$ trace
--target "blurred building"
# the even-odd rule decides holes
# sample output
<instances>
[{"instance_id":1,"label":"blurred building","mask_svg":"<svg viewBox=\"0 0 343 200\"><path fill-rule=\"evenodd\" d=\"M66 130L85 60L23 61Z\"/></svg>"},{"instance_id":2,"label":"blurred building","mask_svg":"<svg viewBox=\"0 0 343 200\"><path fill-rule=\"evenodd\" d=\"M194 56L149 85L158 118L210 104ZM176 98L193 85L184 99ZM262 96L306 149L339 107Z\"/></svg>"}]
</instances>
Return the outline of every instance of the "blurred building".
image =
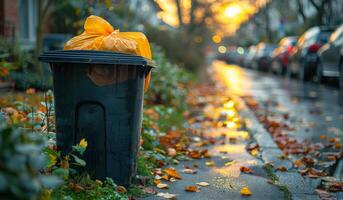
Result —
<instances>
[{"instance_id":1,"label":"blurred building","mask_svg":"<svg viewBox=\"0 0 343 200\"><path fill-rule=\"evenodd\" d=\"M2 38L13 40L17 37L17 38L21 45L21 49L28 49L32 48L35 42L36 32L35 28L37 24L37 0L0 0L0 34Z\"/></svg>"}]
</instances>

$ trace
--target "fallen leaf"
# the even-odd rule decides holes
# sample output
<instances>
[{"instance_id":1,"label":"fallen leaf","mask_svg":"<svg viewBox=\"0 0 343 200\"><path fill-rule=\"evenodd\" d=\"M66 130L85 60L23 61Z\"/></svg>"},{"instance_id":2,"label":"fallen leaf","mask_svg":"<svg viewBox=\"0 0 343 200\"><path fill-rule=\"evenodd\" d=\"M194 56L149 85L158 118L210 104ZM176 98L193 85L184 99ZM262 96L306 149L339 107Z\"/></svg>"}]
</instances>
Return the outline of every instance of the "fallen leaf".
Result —
<instances>
[{"instance_id":1,"label":"fallen leaf","mask_svg":"<svg viewBox=\"0 0 343 200\"><path fill-rule=\"evenodd\" d=\"M155 179L159 180L163 178L159 175L157 175L156 174Z\"/></svg>"},{"instance_id":2,"label":"fallen leaf","mask_svg":"<svg viewBox=\"0 0 343 200\"><path fill-rule=\"evenodd\" d=\"M215 163L212 161L209 161L205 162L205 165L209 167L211 167L215 166Z\"/></svg>"},{"instance_id":3,"label":"fallen leaf","mask_svg":"<svg viewBox=\"0 0 343 200\"><path fill-rule=\"evenodd\" d=\"M169 181L171 182L175 182L177 180L174 178L170 178Z\"/></svg>"},{"instance_id":4,"label":"fallen leaf","mask_svg":"<svg viewBox=\"0 0 343 200\"><path fill-rule=\"evenodd\" d=\"M332 195L326 191L324 190L319 189L315 189L315 191L319 196L321 199L328 200L334 200L334 198L332 198Z\"/></svg>"},{"instance_id":5,"label":"fallen leaf","mask_svg":"<svg viewBox=\"0 0 343 200\"><path fill-rule=\"evenodd\" d=\"M260 146L256 143L255 142L248 144L246 148L248 151L252 151L252 150L260 148L258 147Z\"/></svg>"},{"instance_id":6,"label":"fallen leaf","mask_svg":"<svg viewBox=\"0 0 343 200\"><path fill-rule=\"evenodd\" d=\"M229 161L231 162L227 162L223 165L226 166L230 166L236 163L236 161Z\"/></svg>"},{"instance_id":7,"label":"fallen leaf","mask_svg":"<svg viewBox=\"0 0 343 200\"><path fill-rule=\"evenodd\" d=\"M127 189L123 186L117 186L116 191L119 193L123 193L121 194L126 193L127 193Z\"/></svg>"},{"instance_id":8,"label":"fallen leaf","mask_svg":"<svg viewBox=\"0 0 343 200\"><path fill-rule=\"evenodd\" d=\"M198 183L195 184L199 186L205 187L209 186L209 183L205 182L200 182Z\"/></svg>"},{"instance_id":9,"label":"fallen leaf","mask_svg":"<svg viewBox=\"0 0 343 200\"><path fill-rule=\"evenodd\" d=\"M182 169L183 174L184 173L191 174L196 174L197 172L197 170L188 168L184 168L186 169Z\"/></svg>"},{"instance_id":10,"label":"fallen leaf","mask_svg":"<svg viewBox=\"0 0 343 200\"><path fill-rule=\"evenodd\" d=\"M279 166L275 168L277 169L276 170L283 172L287 171L287 168L284 166Z\"/></svg>"},{"instance_id":11,"label":"fallen leaf","mask_svg":"<svg viewBox=\"0 0 343 200\"><path fill-rule=\"evenodd\" d=\"M244 187L240 190L240 194L244 196L251 196L252 194L252 193L248 187L246 187L248 186Z\"/></svg>"},{"instance_id":12,"label":"fallen leaf","mask_svg":"<svg viewBox=\"0 0 343 200\"><path fill-rule=\"evenodd\" d=\"M166 193L157 193L157 196L167 199L175 199L176 198L176 194Z\"/></svg>"},{"instance_id":13,"label":"fallen leaf","mask_svg":"<svg viewBox=\"0 0 343 200\"><path fill-rule=\"evenodd\" d=\"M229 140L230 143L235 144L237 142L237 138L235 137L230 137Z\"/></svg>"},{"instance_id":14,"label":"fallen leaf","mask_svg":"<svg viewBox=\"0 0 343 200\"><path fill-rule=\"evenodd\" d=\"M154 194L152 195L157 194L157 191L154 189L150 187L145 187L141 189L143 190L142 191L147 194Z\"/></svg>"},{"instance_id":15,"label":"fallen leaf","mask_svg":"<svg viewBox=\"0 0 343 200\"><path fill-rule=\"evenodd\" d=\"M195 150L196 151L190 151L188 155L190 157L194 159L200 159L202 155L201 154L200 152Z\"/></svg>"},{"instance_id":16,"label":"fallen leaf","mask_svg":"<svg viewBox=\"0 0 343 200\"><path fill-rule=\"evenodd\" d=\"M185 191L190 192L197 192L198 191L198 187L196 186L185 186L184 189Z\"/></svg>"},{"instance_id":17,"label":"fallen leaf","mask_svg":"<svg viewBox=\"0 0 343 200\"><path fill-rule=\"evenodd\" d=\"M169 176L167 175L163 175L161 178L165 180L169 180Z\"/></svg>"},{"instance_id":18,"label":"fallen leaf","mask_svg":"<svg viewBox=\"0 0 343 200\"><path fill-rule=\"evenodd\" d=\"M257 156L259 152L258 149L254 149L250 152L252 156L256 157Z\"/></svg>"},{"instance_id":19,"label":"fallen leaf","mask_svg":"<svg viewBox=\"0 0 343 200\"><path fill-rule=\"evenodd\" d=\"M159 179L155 179L154 182L155 185L157 185L161 183L161 180Z\"/></svg>"},{"instance_id":20,"label":"fallen leaf","mask_svg":"<svg viewBox=\"0 0 343 200\"><path fill-rule=\"evenodd\" d=\"M253 173L253 170L252 169L248 167L242 166L241 168L240 166L240 171L246 173L251 173L249 174Z\"/></svg>"},{"instance_id":21,"label":"fallen leaf","mask_svg":"<svg viewBox=\"0 0 343 200\"><path fill-rule=\"evenodd\" d=\"M293 163L294 166L298 168L302 166L304 166L304 164L301 159L297 159L299 160L295 160Z\"/></svg>"},{"instance_id":22,"label":"fallen leaf","mask_svg":"<svg viewBox=\"0 0 343 200\"><path fill-rule=\"evenodd\" d=\"M167 155L171 157L177 156L176 155L176 150L173 148L168 148L167 151Z\"/></svg>"},{"instance_id":23,"label":"fallen leaf","mask_svg":"<svg viewBox=\"0 0 343 200\"><path fill-rule=\"evenodd\" d=\"M167 189L170 187L168 185L163 183L160 183L155 186L158 188L163 189Z\"/></svg>"},{"instance_id":24,"label":"fallen leaf","mask_svg":"<svg viewBox=\"0 0 343 200\"><path fill-rule=\"evenodd\" d=\"M165 169L164 172L170 176L176 179L181 179L181 177L178 172L174 169L172 168L167 168L169 169Z\"/></svg>"}]
</instances>

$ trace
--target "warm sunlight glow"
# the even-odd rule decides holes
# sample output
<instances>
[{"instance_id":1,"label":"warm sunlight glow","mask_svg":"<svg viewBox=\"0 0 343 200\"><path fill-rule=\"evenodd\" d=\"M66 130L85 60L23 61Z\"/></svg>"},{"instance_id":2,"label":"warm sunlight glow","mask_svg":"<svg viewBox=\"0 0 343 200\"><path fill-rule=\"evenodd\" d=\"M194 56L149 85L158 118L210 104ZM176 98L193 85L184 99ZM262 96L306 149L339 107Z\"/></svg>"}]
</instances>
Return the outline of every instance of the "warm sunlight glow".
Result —
<instances>
[{"instance_id":1,"label":"warm sunlight glow","mask_svg":"<svg viewBox=\"0 0 343 200\"><path fill-rule=\"evenodd\" d=\"M207 17L204 21L208 26L215 25L216 34L223 36L230 36L234 34L239 29L240 25L246 21L258 11L262 7L271 0L249 0L231 1L227 1L205 0L201 1L206 2L212 7L210 8L213 12L213 16ZM168 24L174 27L178 27L179 25L177 7L174 0L155 0L159 5L161 7L162 11L158 13L158 17ZM188 24L190 21L190 12L192 5L192 0L180 0L182 9L182 17L185 24ZM195 12L195 20L199 20L203 17L204 11L203 9L200 9Z\"/></svg>"},{"instance_id":2,"label":"warm sunlight glow","mask_svg":"<svg viewBox=\"0 0 343 200\"><path fill-rule=\"evenodd\" d=\"M225 10L224 12L226 17L227 16L229 18L233 18L237 16L242 11L240 6L236 4L235 4L228 6Z\"/></svg>"}]
</instances>

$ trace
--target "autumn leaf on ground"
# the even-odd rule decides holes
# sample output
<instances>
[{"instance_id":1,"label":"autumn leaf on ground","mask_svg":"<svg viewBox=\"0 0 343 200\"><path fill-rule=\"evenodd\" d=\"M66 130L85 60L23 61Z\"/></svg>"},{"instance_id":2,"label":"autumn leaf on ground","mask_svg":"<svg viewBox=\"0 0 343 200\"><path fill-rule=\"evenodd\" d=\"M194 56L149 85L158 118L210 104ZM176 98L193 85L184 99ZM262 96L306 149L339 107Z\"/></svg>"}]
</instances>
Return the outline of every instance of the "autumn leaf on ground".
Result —
<instances>
[{"instance_id":1,"label":"autumn leaf on ground","mask_svg":"<svg viewBox=\"0 0 343 200\"><path fill-rule=\"evenodd\" d=\"M177 153L175 149L173 148L168 148L167 151L167 155L171 157L177 156L176 155Z\"/></svg>"},{"instance_id":2,"label":"autumn leaf on ground","mask_svg":"<svg viewBox=\"0 0 343 200\"><path fill-rule=\"evenodd\" d=\"M155 177L154 178L158 180L162 179L163 178L159 175L155 175Z\"/></svg>"},{"instance_id":3,"label":"autumn leaf on ground","mask_svg":"<svg viewBox=\"0 0 343 200\"><path fill-rule=\"evenodd\" d=\"M254 149L250 152L252 156L256 157L259 153L258 149Z\"/></svg>"},{"instance_id":4,"label":"autumn leaf on ground","mask_svg":"<svg viewBox=\"0 0 343 200\"><path fill-rule=\"evenodd\" d=\"M165 180L169 180L170 179L168 175L163 175L161 178Z\"/></svg>"},{"instance_id":5,"label":"autumn leaf on ground","mask_svg":"<svg viewBox=\"0 0 343 200\"><path fill-rule=\"evenodd\" d=\"M248 144L246 148L248 151L252 151L252 150L260 148L258 147L260 146L256 143L255 142Z\"/></svg>"},{"instance_id":6,"label":"autumn leaf on ground","mask_svg":"<svg viewBox=\"0 0 343 200\"><path fill-rule=\"evenodd\" d=\"M176 179L181 179L181 177L178 172L174 169L172 168L167 168L169 169L165 169L164 172L170 176Z\"/></svg>"},{"instance_id":7,"label":"autumn leaf on ground","mask_svg":"<svg viewBox=\"0 0 343 200\"><path fill-rule=\"evenodd\" d=\"M147 194L157 194L157 191L154 189L150 187L146 187L142 188L142 191Z\"/></svg>"},{"instance_id":8,"label":"autumn leaf on ground","mask_svg":"<svg viewBox=\"0 0 343 200\"><path fill-rule=\"evenodd\" d=\"M294 167L298 167L297 168L304 166L304 164L301 159L297 159L299 160L295 160L293 163Z\"/></svg>"},{"instance_id":9,"label":"autumn leaf on ground","mask_svg":"<svg viewBox=\"0 0 343 200\"><path fill-rule=\"evenodd\" d=\"M322 177L327 175L323 170L319 170L312 168L307 168L303 170L299 170L299 171L302 176L306 176L306 175L311 178L315 178Z\"/></svg>"},{"instance_id":10,"label":"autumn leaf on ground","mask_svg":"<svg viewBox=\"0 0 343 200\"><path fill-rule=\"evenodd\" d=\"M163 189L167 189L170 187L168 185L163 183L160 183L155 186L158 188Z\"/></svg>"},{"instance_id":11,"label":"autumn leaf on ground","mask_svg":"<svg viewBox=\"0 0 343 200\"><path fill-rule=\"evenodd\" d=\"M155 185L157 185L161 183L161 180L159 179L155 179L154 182Z\"/></svg>"},{"instance_id":12,"label":"autumn leaf on ground","mask_svg":"<svg viewBox=\"0 0 343 200\"><path fill-rule=\"evenodd\" d=\"M184 189L185 191L190 192L197 192L198 191L198 187L196 186L185 186Z\"/></svg>"},{"instance_id":13,"label":"autumn leaf on ground","mask_svg":"<svg viewBox=\"0 0 343 200\"><path fill-rule=\"evenodd\" d=\"M195 151L190 151L188 155L190 158L196 159L200 159L202 155L201 154L199 151L193 150Z\"/></svg>"},{"instance_id":14,"label":"autumn leaf on ground","mask_svg":"<svg viewBox=\"0 0 343 200\"><path fill-rule=\"evenodd\" d=\"M248 186L244 187L240 190L240 194L244 196L251 196L252 194L252 193L248 187L246 187Z\"/></svg>"},{"instance_id":15,"label":"autumn leaf on ground","mask_svg":"<svg viewBox=\"0 0 343 200\"><path fill-rule=\"evenodd\" d=\"M246 173L251 173L249 174L253 173L253 170L252 169L248 167L242 166L241 168L240 166L240 171Z\"/></svg>"},{"instance_id":16,"label":"autumn leaf on ground","mask_svg":"<svg viewBox=\"0 0 343 200\"><path fill-rule=\"evenodd\" d=\"M176 194L166 193L158 193L157 196L167 199L176 199Z\"/></svg>"},{"instance_id":17,"label":"autumn leaf on ground","mask_svg":"<svg viewBox=\"0 0 343 200\"><path fill-rule=\"evenodd\" d=\"M223 165L226 166L230 166L236 163L236 161L230 161L228 162L227 162Z\"/></svg>"},{"instance_id":18,"label":"autumn leaf on ground","mask_svg":"<svg viewBox=\"0 0 343 200\"><path fill-rule=\"evenodd\" d=\"M280 166L276 167L276 170L279 171L283 172L287 171L287 168L284 166Z\"/></svg>"},{"instance_id":19,"label":"autumn leaf on ground","mask_svg":"<svg viewBox=\"0 0 343 200\"><path fill-rule=\"evenodd\" d=\"M321 199L329 200L333 200L336 198L332 198L332 195L326 191L324 190L319 189L315 189L315 191L319 196Z\"/></svg>"},{"instance_id":20,"label":"autumn leaf on ground","mask_svg":"<svg viewBox=\"0 0 343 200\"><path fill-rule=\"evenodd\" d=\"M199 182L195 184L199 186L205 187L209 186L209 183L205 182Z\"/></svg>"},{"instance_id":21,"label":"autumn leaf on ground","mask_svg":"<svg viewBox=\"0 0 343 200\"><path fill-rule=\"evenodd\" d=\"M182 169L183 174L184 173L191 174L196 174L197 172L197 170L189 168L186 168Z\"/></svg>"},{"instance_id":22,"label":"autumn leaf on ground","mask_svg":"<svg viewBox=\"0 0 343 200\"><path fill-rule=\"evenodd\" d=\"M235 137L230 137L229 140L229 142L233 144L237 143L237 138Z\"/></svg>"},{"instance_id":23,"label":"autumn leaf on ground","mask_svg":"<svg viewBox=\"0 0 343 200\"><path fill-rule=\"evenodd\" d=\"M209 161L205 162L205 165L209 167L211 167L215 166L215 163L212 161Z\"/></svg>"}]
</instances>

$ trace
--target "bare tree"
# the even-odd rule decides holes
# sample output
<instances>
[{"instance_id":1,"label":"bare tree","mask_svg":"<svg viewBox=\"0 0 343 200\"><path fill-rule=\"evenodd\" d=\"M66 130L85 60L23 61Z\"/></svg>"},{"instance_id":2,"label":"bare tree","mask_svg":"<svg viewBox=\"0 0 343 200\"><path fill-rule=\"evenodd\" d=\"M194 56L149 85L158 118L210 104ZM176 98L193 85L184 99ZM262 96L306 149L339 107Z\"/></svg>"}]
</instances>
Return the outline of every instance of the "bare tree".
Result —
<instances>
[{"instance_id":1,"label":"bare tree","mask_svg":"<svg viewBox=\"0 0 343 200\"><path fill-rule=\"evenodd\" d=\"M297 9L299 13L302 18L303 22L306 22L307 21L307 17L304 10L304 4L303 0L297 0Z\"/></svg>"},{"instance_id":2,"label":"bare tree","mask_svg":"<svg viewBox=\"0 0 343 200\"><path fill-rule=\"evenodd\" d=\"M35 54L35 58L34 62L36 68L37 67L39 72L42 74L43 72L41 65L38 59L39 56L42 50L43 42L43 30L44 20L47 15L49 9L53 1L54 0L38 0L38 7L37 18L38 20L36 30L36 45Z\"/></svg>"},{"instance_id":3,"label":"bare tree","mask_svg":"<svg viewBox=\"0 0 343 200\"><path fill-rule=\"evenodd\" d=\"M183 15L182 8L180 0L175 0L175 5L176 3L178 17L179 27L182 28L183 28L184 24L183 19Z\"/></svg>"},{"instance_id":4,"label":"bare tree","mask_svg":"<svg viewBox=\"0 0 343 200\"><path fill-rule=\"evenodd\" d=\"M324 24L324 20L325 18L327 14L328 16L328 20L332 14L332 10L328 9L331 7L332 1L333 0L309 0L309 1L313 6L316 10L317 16L317 21L319 25L323 25Z\"/></svg>"}]
</instances>

